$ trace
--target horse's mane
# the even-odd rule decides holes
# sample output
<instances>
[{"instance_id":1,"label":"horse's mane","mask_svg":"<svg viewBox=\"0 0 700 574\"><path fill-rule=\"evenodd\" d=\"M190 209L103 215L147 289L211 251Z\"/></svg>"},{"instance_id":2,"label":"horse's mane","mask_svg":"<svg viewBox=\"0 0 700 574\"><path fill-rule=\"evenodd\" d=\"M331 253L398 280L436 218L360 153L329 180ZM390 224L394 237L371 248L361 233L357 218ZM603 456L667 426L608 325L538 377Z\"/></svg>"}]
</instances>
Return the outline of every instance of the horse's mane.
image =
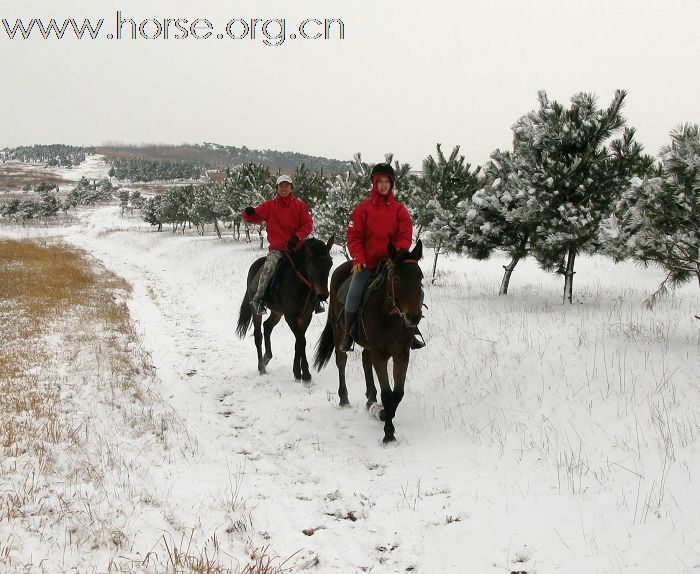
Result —
<instances>
[{"instance_id":1,"label":"horse's mane","mask_svg":"<svg viewBox=\"0 0 700 574\"><path fill-rule=\"evenodd\" d=\"M328 256L326 245L323 241L313 237L308 237L304 242L302 249L291 253L292 259L297 266L302 266L307 257L310 257L315 260L324 256Z\"/></svg>"},{"instance_id":2,"label":"horse's mane","mask_svg":"<svg viewBox=\"0 0 700 574\"><path fill-rule=\"evenodd\" d=\"M305 240L304 244L312 257L328 255L328 251L326 245L326 243L319 239L314 237L310 237Z\"/></svg>"}]
</instances>

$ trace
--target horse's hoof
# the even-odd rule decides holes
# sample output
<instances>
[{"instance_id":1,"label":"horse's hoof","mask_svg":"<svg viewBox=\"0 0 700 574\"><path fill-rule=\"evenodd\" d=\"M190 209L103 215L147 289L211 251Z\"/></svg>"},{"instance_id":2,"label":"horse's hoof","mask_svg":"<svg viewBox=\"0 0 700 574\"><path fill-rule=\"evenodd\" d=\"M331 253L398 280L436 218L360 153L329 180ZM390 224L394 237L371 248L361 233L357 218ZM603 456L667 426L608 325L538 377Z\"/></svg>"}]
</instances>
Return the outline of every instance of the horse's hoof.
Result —
<instances>
[{"instance_id":1,"label":"horse's hoof","mask_svg":"<svg viewBox=\"0 0 700 574\"><path fill-rule=\"evenodd\" d=\"M272 354L268 354L270 355L265 355L263 358L264 364L267 365L271 359L272 358Z\"/></svg>"},{"instance_id":2,"label":"horse's hoof","mask_svg":"<svg viewBox=\"0 0 700 574\"><path fill-rule=\"evenodd\" d=\"M379 410L378 415L379 420L383 422L387 419L386 418L385 410L382 408L383 409Z\"/></svg>"},{"instance_id":3,"label":"horse's hoof","mask_svg":"<svg viewBox=\"0 0 700 574\"><path fill-rule=\"evenodd\" d=\"M303 374L302 377L301 376L303 382L307 383L311 381L312 377L310 373L306 373L308 374Z\"/></svg>"},{"instance_id":4,"label":"horse's hoof","mask_svg":"<svg viewBox=\"0 0 700 574\"><path fill-rule=\"evenodd\" d=\"M392 435L386 435L383 439L383 443L386 444L397 441L396 440L395 437L392 433Z\"/></svg>"},{"instance_id":5,"label":"horse's hoof","mask_svg":"<svg viewBox=\"0 0 700 574\"><path fill-rule=\"evenodd\" d=\"M371 417L380 418L381 414L383 411L382 406L375 402L368 406L367 409Z\"/></svg>"},{"instance_id":6,"label":"horse's hoof","mask_svg":"<svg viewBox=\"0 0 700 574\"><path fill-rule=\"evenodd\" d=\"M259 368L259 375L263 375L267 374L265 368Z\"/></svg>"},{"instance_id":7,"label":"horse's hoof","mask_svg":"<svg viewBox=\"0 0 700 574\"><path fill-rule=\"evenodd\" d=\"M346 398L341 398L339 403L339 407L341 408L345 408L350 406L349 400Z\"/></svg>"}]
</instances>

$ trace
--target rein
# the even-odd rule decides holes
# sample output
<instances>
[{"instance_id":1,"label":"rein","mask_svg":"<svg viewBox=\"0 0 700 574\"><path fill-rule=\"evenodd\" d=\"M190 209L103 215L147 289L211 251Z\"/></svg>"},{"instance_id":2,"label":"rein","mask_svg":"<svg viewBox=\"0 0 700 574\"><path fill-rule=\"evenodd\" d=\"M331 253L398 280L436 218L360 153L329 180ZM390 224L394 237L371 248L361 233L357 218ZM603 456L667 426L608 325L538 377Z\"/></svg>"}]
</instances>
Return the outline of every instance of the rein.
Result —
<instances>
[{"instance_id":1,"label":"rein","mask_svg":"<svg viewBox=\"0 0 700 574\"><path fill-rule=\"evenodd\" d=\"M294 263L292 258L289 252L285 248L284 252L290 264L296 275L308 288L313 290L313 285L311 281L300 272L298 270Z\"/></svg>"}]
</instances>

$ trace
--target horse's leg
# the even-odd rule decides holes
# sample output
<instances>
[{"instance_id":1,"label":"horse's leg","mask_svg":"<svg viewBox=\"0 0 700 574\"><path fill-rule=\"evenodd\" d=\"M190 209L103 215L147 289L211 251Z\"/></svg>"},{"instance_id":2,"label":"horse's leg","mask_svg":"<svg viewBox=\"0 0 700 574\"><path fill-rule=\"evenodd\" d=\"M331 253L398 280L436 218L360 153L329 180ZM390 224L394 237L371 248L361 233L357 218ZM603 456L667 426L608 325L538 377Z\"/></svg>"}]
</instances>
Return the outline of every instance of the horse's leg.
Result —
<instances>
[{"instance_id":1,"label":"horse's leg","mask_svg":"<svg viewBox=\"0 0 700 574\"><path fill-rule=\"evenodd\" d=\"M363 349L362 354L362 363L366 385L366 395L367 401L366 405L367 409L377 402L377 393L372 369L371 352L367 349Z\"/></svg>"},{"instance_id":2,"label":"horse's leg","mask_svg":"<svg viewBox=\"0 0 700 574\"><path fill-rule=\"evenodd\" d=\"M285 319L295 337L295 349L293 363L293 372L295 380L298 381L302 380L302 358L305 354L305 349L306 341L304 332L300 328L293 317L285 316ZM308 372L308 363L307 365L307 374ZM304 380L310 380L310 374L309 378Z\"/></svg>"},{"instance_id":3,"label":"horse's leg","mask_svg":"<svg viewBox=\"0 0 700 574\"><path fill-rule=\"evenodd\" d=\"M281 315L271 312L270 316L263 322L264 332L265 354L262 358L264 365L267 365L273 356L271 349L271 334L274 328L281 319Z\"/></svg>"},{"instance_id":4,"label":"horse's leg","mask_svg":"<svg viewBox=\"0 0 700 574\"><path fill-rule=\"evenodd\" d=\"M378 380L380 385L383 410L380 413L380 420L384 420L384 430L385 434L383 442L386 443L396 440L394 434L395 429L392 421L395 410L393 393L390 383L388 373L388 356L379 355L376 351L371 353L372 363L377 375Z\"/></svg>"},{"instance_id":5,"label":"horse's leg","mask_svg":"<svg viewBox=\"0 0 700 574\"><path fill-rule=\"evenodd\" d=\"M335 354L335 360L338 371L339 381L338 394L340 401L338 406L344 407L350 405L348 397L348 392L346 382L345 372L347 360L347 353L339 350L336 345Z\"/></svg>"},{"instance_id":6,"label":"horse's leg","mask_svg":"<svg viewBox=\"0 0 700 574\"><path fill-rule=\"evenodd\" d=\"M253 316L252 316L254 328L254 339L256 347L258 360L258 370L261 375L266 373L265 365L266 363L263 358L262 349L262 345L263 337L261 328L262 318L259 314L258 316L253 310Z\"/></svg>"},{"instance_id":7,"label":"horse's leg","mask_svg":"<svg viewBox=\"0 0 700 574\"><path fill-rule=\"evenodd\" d=\"M389 407L385 404L385 410L390 409L388 416L393 419L399 404L403 398L404 394L404 386L409 360L409 353L408 349L403 348L393 356L393 390L391 394L392 398Z\"/></svg>"},{"instance_id":8,"label":"horse's leg","mask_svg":"<svg viewBox=\"0 0 700 574\"><path fill-rule=\"evenodd\" d=\"M311 315L307 318L300 327L300 336L297 340L297 344L295 347L295 354L299 354L300 359L301 375L302 381L306 382L311 381L312 377L309 368L308 360L306 354L306 340L305 335L311 320Z\"/></svg>"}]
</instances>

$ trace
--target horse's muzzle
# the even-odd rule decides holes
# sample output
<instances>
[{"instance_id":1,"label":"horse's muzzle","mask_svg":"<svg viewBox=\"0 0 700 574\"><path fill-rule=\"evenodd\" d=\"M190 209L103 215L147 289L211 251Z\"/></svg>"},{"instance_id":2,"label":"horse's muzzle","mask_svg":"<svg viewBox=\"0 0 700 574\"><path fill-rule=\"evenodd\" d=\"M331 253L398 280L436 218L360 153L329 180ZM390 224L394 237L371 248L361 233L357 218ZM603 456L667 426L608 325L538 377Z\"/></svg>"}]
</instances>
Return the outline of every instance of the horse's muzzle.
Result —
<instances>
[{"instance_id":1,"label":"horse's muzzle","mask_svg":"<svg viewBox=\"0 0 700 574\"><path fill-rule=\"evenodd\" d=\"M422 319L422 314L414 314L408 313L404 315L404 321L408 327L416 327Z\"/></svg>"}]
</instances>

